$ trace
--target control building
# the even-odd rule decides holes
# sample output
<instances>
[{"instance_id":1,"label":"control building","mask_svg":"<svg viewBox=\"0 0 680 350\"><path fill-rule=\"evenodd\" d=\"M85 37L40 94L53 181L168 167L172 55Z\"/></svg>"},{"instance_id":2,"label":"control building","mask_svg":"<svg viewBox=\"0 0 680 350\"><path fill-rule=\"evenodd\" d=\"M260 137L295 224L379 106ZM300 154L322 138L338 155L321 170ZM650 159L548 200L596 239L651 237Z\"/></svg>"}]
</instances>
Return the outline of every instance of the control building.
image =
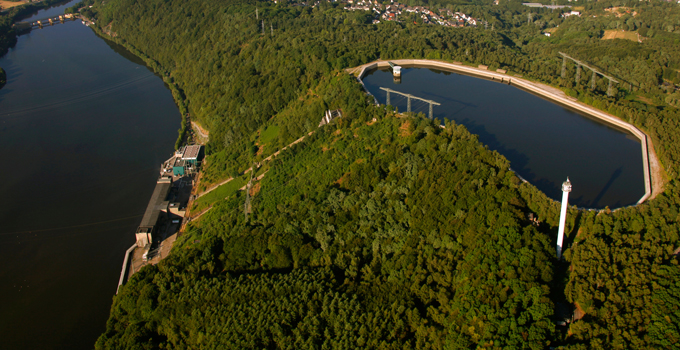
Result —
<instances>
[{"instance_id":1,"label":"control building","mask_svg":"<svg viewBox=\"0 0 680 350\"><path fill-rule=\"evenodd\" d=\"M190 145L178 149L171 158L166 161L162 166L161 176L165 176L171 174L175 177L179 177L197 172L199 166L203 157L203 149L201 145Z\"/></svg>"}]
</instances>

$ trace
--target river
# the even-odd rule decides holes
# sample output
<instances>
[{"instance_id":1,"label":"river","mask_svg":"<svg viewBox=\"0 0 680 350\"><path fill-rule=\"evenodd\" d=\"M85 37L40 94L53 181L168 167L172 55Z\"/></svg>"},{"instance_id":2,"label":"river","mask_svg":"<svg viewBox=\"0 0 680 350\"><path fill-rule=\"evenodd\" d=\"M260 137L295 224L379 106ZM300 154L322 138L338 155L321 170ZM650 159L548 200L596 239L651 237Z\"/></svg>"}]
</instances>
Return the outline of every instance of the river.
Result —
<instances>
[{"instance_id":1,"label":"river","mask_svg":"<svg viewBox=\"0 0 680 350\"><path fill-rule=\"evenodd\" d=\"M124 49L99 37L79 20L38 29L19 37L16 46L0 59L0 65L7 73L7 84L0 92L0 146L3 156L3 170L0 176L0 298L0 336L2 349L90 349L104 329L122 265L125 250L135 242L134 233L153 190L161 162L171 155L181 117L169 91L162 80ZM63 13L64 8L74 5L73 1L47 10L51 15ZM46 17L45 10L32 17L33 21Z\"/></svg>"},{"instance_id":2,"label":"river","mask_svg":"<svg viewBox=\"0 0 680 350\"><path fill-rule=\"evenodd\" d=\"M379 87L384 87L442 103L434 108L434 118L452 120L467 127L470 132L479 136L479 141L503 155L510 161L510 165L517 173L553 199L561 200L561 184L568 176L574 186L569 199L570 204L588 208L615 208L634 204L645 194L643 162L640 141L631 135L512 86L479 78L439 70L422 68L402 68L401 83L395 83L390 70L370 70L362 80L368 89L383 105L386 101L386 93ZM407 111L407 98L391 93L391 103L401 111ZM423 102L412 100L412 111L427 114L429 105Z\"/></svg>"}]
</instances>

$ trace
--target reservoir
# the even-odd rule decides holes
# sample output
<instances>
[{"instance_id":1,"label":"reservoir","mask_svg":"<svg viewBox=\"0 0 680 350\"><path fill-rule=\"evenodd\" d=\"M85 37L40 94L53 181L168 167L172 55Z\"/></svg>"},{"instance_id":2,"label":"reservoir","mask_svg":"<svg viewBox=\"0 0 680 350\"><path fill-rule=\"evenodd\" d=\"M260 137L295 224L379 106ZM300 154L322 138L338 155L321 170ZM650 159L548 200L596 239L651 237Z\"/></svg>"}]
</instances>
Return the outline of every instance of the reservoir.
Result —
<instances>
[{"instance_id":1,"label":"reservoir","mask_svg":"<svg viewBox=\"0 0 680 350\"><path fill-rule=\"evenodd\" d=\"M125 251L135 242L134 233L154 188L160 164L172 153L181 117L169 91L163 81L123 48L102 39L78 20L34 30L19 37L17 45L0 59L0 65L7 73L7 84L0 91L0 148L3 152L3 170L0 176L0 298L0 336L2 349L92 349L98 336L104 331L109 311L116 289ZM53 14L60 14L73 2L48 10ZM42 11L32 19L46 18L46 14Z\"/></svg>"},{"instance_id":2,"label":"reservoir","mask_svg":"<svg viewBox=\"0 0 680 350\"><path fill-rule=\"evenodd\" d=\"M512 170L552 198L561 201L561 184L568 176L574 186L569 198L569 204L587 208L615 208L635 204L645 193L643 162L640 141L628 133L607 125L537 96L509 85L456 73L424 68L401 68L401 82L394 81L391 71L376 69L367 72L363 79L366 88L382 104L386 104L386 92L379 87L387 88L437 102L442 105L434 107L434 118L448 119L465 126L470 132L479 136L479 141L508 158ZM394 93L390 93L391 104L402 112L407 110L407 98ZM412 111L428 114L430 104L412 99Z\"/></svg>"}]
</instances>

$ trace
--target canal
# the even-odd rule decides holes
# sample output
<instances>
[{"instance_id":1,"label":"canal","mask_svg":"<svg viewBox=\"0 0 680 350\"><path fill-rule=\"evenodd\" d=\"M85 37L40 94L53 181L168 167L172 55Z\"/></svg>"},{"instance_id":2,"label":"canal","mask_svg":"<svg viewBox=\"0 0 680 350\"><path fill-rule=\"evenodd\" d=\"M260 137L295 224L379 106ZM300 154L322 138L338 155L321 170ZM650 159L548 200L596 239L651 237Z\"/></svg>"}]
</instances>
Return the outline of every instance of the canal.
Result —
<instances>
[{"instance_id":1,"label":"canal","mask_svg":"<svg viewBox=\"0 0 680 350\"><path fill-rule=\"evenodd\" d=\"M402 77L399 83L394 80L390 71L377 69L369 71L362 79L367 89L382 104L386 103L386 92L379 87L388 88L438 102L441 106L434 106L434 118L448 119L465 126L470 132L479 136L479 141L503 155L510 161L510 165L517 173L553 199L561 200L561 184L568 175L574 187L569 199L570 204L588 208L615 208L635 204L645 193L643 163L640 141L631 135L539 97L509 85L460 74L427 68L402 68ZM391 93L391 104L401 111L407 111L407 98ZM423 102L412 100L412 110L428 115L429 105Z\"/></svg>"},{"instance_id":2,"label":"canal","mask_svg":"<svg viewBox=\"0 0 680 350\"><path fill-rule=\"evenodd\" d=\"M170 92L160 78L124 49L97 36L78 20L37 29L19 37L16 46L0 59L0 65L7 73L7 85L0 90L0 147L3 151L3 170L0 177L0 299L3 303L0 315L1 349L91 349L98 336L103 332L116 288L125 250L135 242L134 233L153 190L161 162L171 155L181 119ZM59 14L73 2L47 10L51 14ZM33 19L46 18L46 11L40 11Z\"/></svg>"}]
</instances>

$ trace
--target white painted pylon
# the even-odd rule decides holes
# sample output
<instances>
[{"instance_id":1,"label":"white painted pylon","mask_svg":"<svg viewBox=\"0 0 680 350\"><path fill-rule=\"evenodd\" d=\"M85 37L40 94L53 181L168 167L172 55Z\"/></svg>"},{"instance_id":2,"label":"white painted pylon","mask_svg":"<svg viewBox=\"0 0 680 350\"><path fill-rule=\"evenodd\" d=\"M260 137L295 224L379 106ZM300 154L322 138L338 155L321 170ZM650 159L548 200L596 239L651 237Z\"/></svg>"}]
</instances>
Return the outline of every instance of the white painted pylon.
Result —
<instances>
[{"instance_id":1,"label":"white painted pylon","mask_svg":"<svg viewBox=\"0 0 680 350\"><path fill-rule=\"evenodd\" d=\"M563 245L564 232L565 228L566 217L568 205L568 196L572 189L572 185L568 177L567 179L562 185L562 189L563 193L562 200L560 217L558 233L557 244L557 260L561 259L562 255Z\"/></svg>"}]
</instances>

